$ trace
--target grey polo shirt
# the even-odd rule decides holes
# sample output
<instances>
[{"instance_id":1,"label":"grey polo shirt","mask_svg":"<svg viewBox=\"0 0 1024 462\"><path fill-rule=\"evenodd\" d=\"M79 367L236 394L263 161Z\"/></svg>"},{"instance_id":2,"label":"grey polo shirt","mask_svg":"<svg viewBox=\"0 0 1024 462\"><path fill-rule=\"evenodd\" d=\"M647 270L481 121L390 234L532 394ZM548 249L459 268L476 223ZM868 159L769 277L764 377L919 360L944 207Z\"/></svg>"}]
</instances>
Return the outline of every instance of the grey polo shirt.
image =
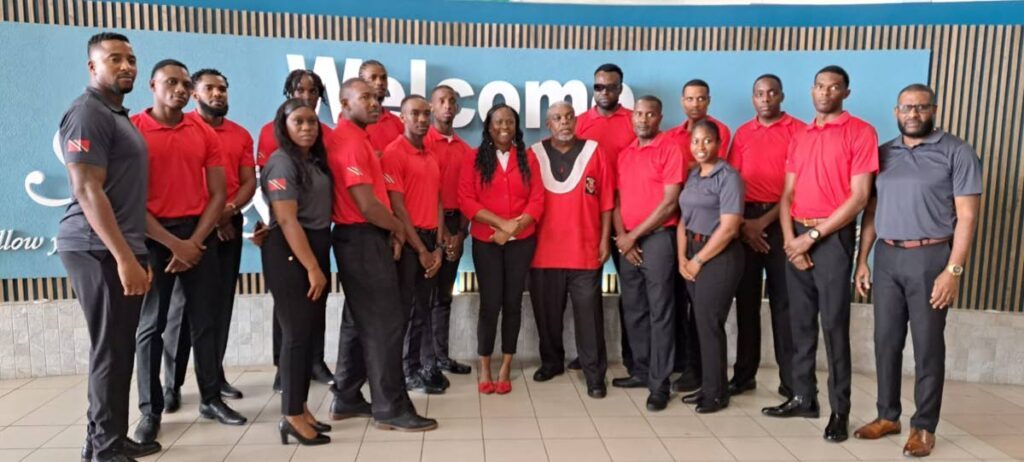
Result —
<instances>
[{"instance_id":1,"label":"grey polo shirt","mask_svg":"<svg viewBox=\"0 0 1024 462\"><path fill-rule=\"evenodd\" d=\"M980 161L972 147L962 140L940 130L936 130L915 147L910 149L903 142L902 137L898 137L880 146L880 171L876 180L877 207L875 216L877 233L880 239L911 240L930 238L945 238L953 235L956 222L954 197L982 194L982 181Z\"/></svg>"},{"instance_id":2,"label":"grey polo shirt","mask_svg":"<svg viewBox=\"0 0 1024 462\"><path fill-rule=\"evenodd\" d=\"M110 202L118 226L131 249L137 255L146 255L145 230L148 175L148 155L145 141L130 120L127 108L109 105L95 89L87 88L85 92L74 101L64 115L59 128L60 144L65 164L80 163L103 168L107 171L103 189ZM57 237L57 248L61 251L99 251L108 249L87 220L77 197L73 194L59 225Z\"/></svg>"},{"instance_id":3,"label":"grey polo shirt","mask_svg":"<svg viewBox=\"0 0 1024 462\"><path fill-rule=\"evenodd\" d=\"M686 230L705 235L711 235L719 225L721 214L729 214L744 215L744 184L738 172L724 160L720 160L707 176L701 176L699 164L690 170L679 199L682 219Z\"/></svg>"},{"instance_id":4,"label":"grey polo shirt","mask_svg":"<svg viewBox=\"0 0 1024 462\"><path fill-rule=\"evenodd\" d=\"M329 228L331 221L333 187L331 177L322 170L314 165L312 161L306 161L298 164L288 155L279 149L271 155L261 172L261 189L267 203L291 200L297 201L297 218L303 228L318 230ZM270 219L270 228L278 225L271 208ZM304 183L300 184L299 177L299 168L303 169L305 177Z\"/></svg>"}]
</instances>

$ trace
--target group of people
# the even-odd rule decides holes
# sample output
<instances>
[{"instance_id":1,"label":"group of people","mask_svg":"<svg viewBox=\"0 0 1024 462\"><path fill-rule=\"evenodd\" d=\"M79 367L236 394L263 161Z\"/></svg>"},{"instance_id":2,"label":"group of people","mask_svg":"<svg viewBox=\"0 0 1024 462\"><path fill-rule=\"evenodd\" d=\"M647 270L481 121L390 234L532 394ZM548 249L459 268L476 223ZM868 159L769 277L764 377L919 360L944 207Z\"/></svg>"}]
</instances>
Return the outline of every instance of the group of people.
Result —
<instances>
[{"instance_id":1,"label":"group of people","mask_svg":"<svg viewBox=\"0 0 1024 462\"><path fill-rule=\"evenodd\" d=\"M826 66L813 77L814 120L806 124L783 111L782 79L766 73L752 83L753 118L735 132L708 114L711 87L701 79L686 82L679 101L687 118L677 127L662 131L663 102L651 94L637 98L631 110L620 105L624 71L613 63L599 66L592 80L596 106L579 115L568 102L553 102L547 112L548 138L527 147L516 108L499 103L486 112L480 145L473 149L452 130L460 95L448 85L402 99L399 117L382 107L388 80L384 64L368 60L340 89L341 115L333 129L319 120L316 103L327 98L321 78L306 69L290 72L284 86L285 100L260 134L254 161L252 137L228 118L228 78L215 69L190 72L179 60L160 60L151 71L152 107L130 117L122 102L137 77L136 57L126 36L104 32L88 42L90 84L63 117L59 134L74 196L58 229L58 249L86 317L91 340L88 425L82 460L127 461L159 451L160 415L179 409L189 349L194 349L201 416L234 426L247 421L223 401L242 397L225 379L223 361L241 252L241 211L259 189L269 205L270 221L254 233L274 307L275 389L282 391L281 443L326 444L331 426L317 420L306 405L311 380L332 384L331 420L369 416L377 429L431 431L438 421L418 415L407 392L443 393L450 383L443 373L469 374L472 368L449 357L448 338L451 295L466 237L470 237L480 296L477 341L479 393L508 394L519 334L523 293L528 288L538 330L541 363L532 380L544 382L571 369L581 369L590 398L606 397L607 356L601 291L602 267L610 256L619 274L622 359L629 375L610 381L617 388L648 388L647 410L663 411L675 391L700 414L727 408L731 396L754 389L760 360L762 291L768 296L782 404L762 410L772 417L819 417L815 364L820 322L826 345L831 415L823 437L836 443L848 438L851 368L849 332L852 275L858 292L873 290L879 417L853 434L869 440L900 432L902 353L909 323L916 362L915 412L905 454L927 456L934 446L944 379L944 324L972 243L981 192L980 164L971 146L936 127L936 94L924 84L909 85L898 94L894 112L901 135L880 146L874 127L842 109L851 85L842 67ZM335 373L324 364L325 314L333 250L344 298ZM140 418L133 439L128 437L128 389L137 352ZM729 380L725 323L735 299L739 339L734 373ZM577 357L567 363L562 339L564 311L571 298ZM500 333L501 356L496 380L490 359ZM862 213L858 252L855 220ZM196 110L182 112L192 98ZM370 401L360 390L368 382Z\"/></svg>"}]
</instances>

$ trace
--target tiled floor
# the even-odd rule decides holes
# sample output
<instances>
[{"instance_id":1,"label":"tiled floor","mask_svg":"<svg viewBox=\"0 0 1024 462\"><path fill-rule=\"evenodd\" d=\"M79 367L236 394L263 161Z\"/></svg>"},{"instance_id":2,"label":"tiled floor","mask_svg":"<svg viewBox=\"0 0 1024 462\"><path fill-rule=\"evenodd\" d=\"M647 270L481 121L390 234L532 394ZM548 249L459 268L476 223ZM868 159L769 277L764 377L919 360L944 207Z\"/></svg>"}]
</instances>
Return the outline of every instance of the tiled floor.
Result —
<instances>
[{"instance_id":1,"label":"tiled floor","mask_svg":"<svg viewBox=\"0 0 1024 462\"><path fill-rule=\"evenodd\" d=\"M761 370L759 389L733 399L731 408L713 415L699 416L675 397L667 410L653 415L645 410L646 391L611 389L604 400L588 399L579 374L570 373L543 384L531 382L534 366L516 368L512 394L481 396L476 393L474 376L452 376L452 388L442 396L413 395L418 410L440 420L440 429L420 435L376 430L363 418L334 423L333 444L312 448L280 445L276 429L280 406L279 397L271 392L272 368L247 368L229 370L231 380L247 397L232 404L252 420L247 427L227 427L198 419L196 390L191 376L184 392L184 406L178 413L166 415L160 439L166 450L144 461L388 461L624 461L901 460L902 435L877 441L851 440L842 444L825 443L820 436L827 419L771 419L760 416L761 406L778 404L776 370ZM0 381L0 461L76 461L84 435L87 388L84 375L8 381ZM1024 387L981 385L947 381L938 445L929 460L1024 460ZM852 428L874 417L874 379L859 373L854 380ZM310 396L319 417L325 420L331 397L324 386L315 385ZM912 381L905 379L903 393L906 416L912 412ZM621 367L614 367L609 375L623 374Z\"/></svg>"}]
</instances>

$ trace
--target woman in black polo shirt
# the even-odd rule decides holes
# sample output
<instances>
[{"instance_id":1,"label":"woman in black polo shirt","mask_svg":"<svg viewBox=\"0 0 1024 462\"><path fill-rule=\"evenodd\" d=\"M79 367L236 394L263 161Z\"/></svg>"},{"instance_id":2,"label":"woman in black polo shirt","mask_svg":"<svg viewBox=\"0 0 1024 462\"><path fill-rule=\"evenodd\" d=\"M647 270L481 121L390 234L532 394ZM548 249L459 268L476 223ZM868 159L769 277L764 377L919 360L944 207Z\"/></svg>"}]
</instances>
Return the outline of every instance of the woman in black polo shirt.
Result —
<instances>
[{"instance_id":1,"label":"woman in black polo shirt","mask_svg":"<svg viewBox=\"0 0 1024 462\"><path fill-rule=\"evenodd\" d=\"M703 370L701 390L683 397L683 403L697 403L697 413L712 413L728 407L726 341L725 322L742 273L744 253L738 238L744 210L744 185L738 172L718 156L721 140L717 126L706 119L693 124L690 150L697 164L690 170L680 197L681 223L677 229L679 270L687 282L687 288L695 314Z\"/></svg>"},{"instance_id":2,"label":"woman in black polo shirt","mask_svg":"<svg viewBox=\"0 0 1024 462\"><path fill-rule=\"evenodd\" d=\"M315 421L306 404L309 388L312 356L311 341L316 328L321 330L328 292L326 275L330 272L330 236L332 183L318 117L314 109L300 99L290 99L278 108L274 122L274 129L279 149L267 162L261 173L261 189L270 208L269 232L263 245L262 260L265 277L276 307L275 315L282 327L282 348L279 367L282 380L282 411L284 416L279 425L282 443L287 444L289 434L306 446L330 443L330 438L322 433L330 431L330 426Z\"/></svg>"}]
</instances>

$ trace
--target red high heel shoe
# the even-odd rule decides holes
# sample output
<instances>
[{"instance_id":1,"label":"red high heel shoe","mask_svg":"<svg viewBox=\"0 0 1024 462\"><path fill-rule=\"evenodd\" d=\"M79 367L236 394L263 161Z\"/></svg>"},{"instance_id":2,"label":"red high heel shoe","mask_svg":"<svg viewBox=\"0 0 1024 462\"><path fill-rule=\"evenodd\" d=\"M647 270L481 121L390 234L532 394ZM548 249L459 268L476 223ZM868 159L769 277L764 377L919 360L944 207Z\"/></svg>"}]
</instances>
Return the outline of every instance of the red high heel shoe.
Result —
<instances>
[{"instance_id":1,"label":"red high heel shoe","mask_svg":"<svg viewBox=\"0 0 1024 462\"><path fill-rule=\"evenodd\" d=\"M479 393L484 394L492 394L496 391L496 387L494 382L490 381L483 382L478 382L478 389Z\"/></svg>"},{"instance_id":2,"label":"red high heel shoe","mask_svg":"<svg viewBox=\"0 0 1024 462\"><path fill-rule=\"evenodd\" d=\"M511 381L497 381L495 387L495 393L502 395L510 393L512 389Z\"/></svg>"}]
</instances>

